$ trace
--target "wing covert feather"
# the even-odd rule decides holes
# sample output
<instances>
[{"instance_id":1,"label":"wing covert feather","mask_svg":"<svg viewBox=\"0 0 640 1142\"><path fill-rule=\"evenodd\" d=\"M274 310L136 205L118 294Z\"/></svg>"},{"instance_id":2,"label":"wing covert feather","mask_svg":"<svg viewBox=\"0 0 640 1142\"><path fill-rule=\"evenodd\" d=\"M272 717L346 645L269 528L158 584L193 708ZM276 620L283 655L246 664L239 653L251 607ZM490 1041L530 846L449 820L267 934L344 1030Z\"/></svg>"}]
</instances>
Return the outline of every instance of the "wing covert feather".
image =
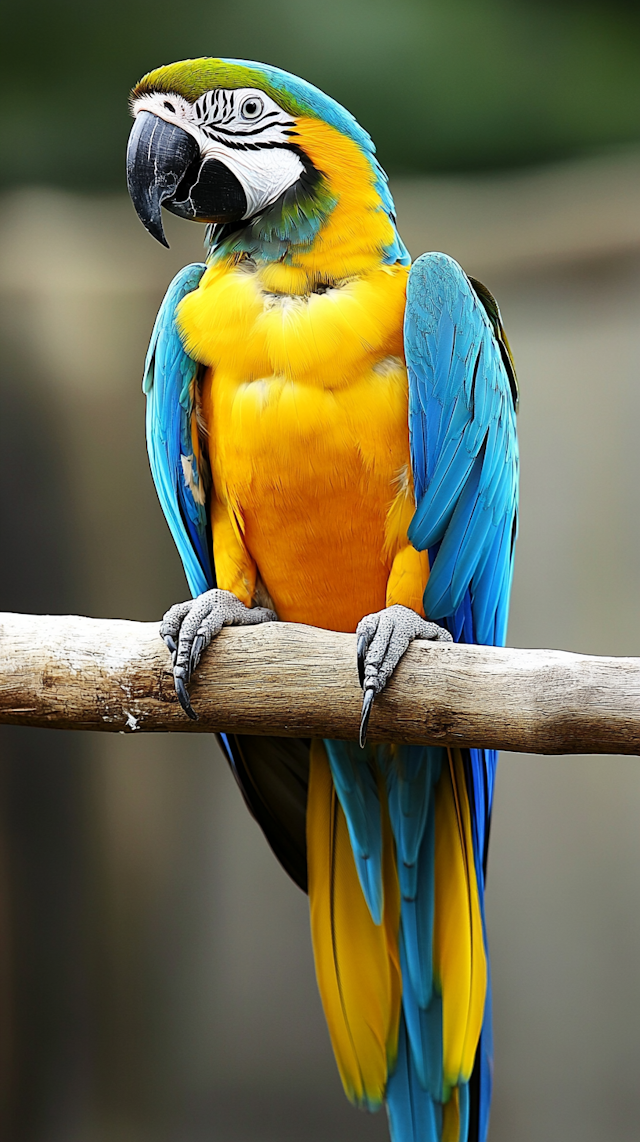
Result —
<instances>
[{"instance_id":1,"label":"wing covert feather","mask_svg":"<svg viewBox=\"0 0 640 1142\"><path fill-rule=\"evenodd\" d=\"M494 320L458 263L442 253L425 254L414 263L409 276L405 320L405 349L409 380L409 414L411 457L417 506L408 537L418 550L430 549L431 573L424 597L425 612L433 621L453 618L469 592L474 631L471 640L487 644L504 643L506 608L513 568L513 549L517 525L518 450L515 426L514 383L505 365L507 358L495 333L500 335L499 310Z\"/></svg>"},{"instance_id":2,"label":"wing covert feather","mask_svg":"<svg viewBox=\"0 0 640 1142\"><path fill-rule=\"evenodd\" d=\"M182 269L171 282L156 319L145 363L143 390L147 397L146 424L147 446L152 476L164 514L179 552L191 592L195 596L213 587L215 582L212 560L202 457L198 456L197 434L194 430L195 408L195 391L198 363L185 352L176 323L176 311L180 301L197 287L206 267L202 264L193 264Z\"/></svg>"}]
</instances>

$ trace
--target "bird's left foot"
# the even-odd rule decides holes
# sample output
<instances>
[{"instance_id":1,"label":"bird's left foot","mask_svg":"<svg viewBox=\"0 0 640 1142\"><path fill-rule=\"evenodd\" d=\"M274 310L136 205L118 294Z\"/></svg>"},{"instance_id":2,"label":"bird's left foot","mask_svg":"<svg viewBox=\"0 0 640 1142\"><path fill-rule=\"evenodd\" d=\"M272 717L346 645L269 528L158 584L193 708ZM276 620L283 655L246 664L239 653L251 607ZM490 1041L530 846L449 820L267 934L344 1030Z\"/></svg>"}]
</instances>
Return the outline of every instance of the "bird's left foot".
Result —
<instances>
[{"instance_id":1,"label":"bird's left foot","mask_svg":"<svg viewBox=\"0 0 640 1142\"><path fill-rule=\"evenodd\" d=\"M451 634L445 628L422 618L409 608L396 604L381 611L364 616L357 625L357 661L360 684L364 692L359 739L360 746L364 748L371 709L375 696L382 691L411 642L416 639L444 642L453 642Z\"/></svg>"}]
</instances>

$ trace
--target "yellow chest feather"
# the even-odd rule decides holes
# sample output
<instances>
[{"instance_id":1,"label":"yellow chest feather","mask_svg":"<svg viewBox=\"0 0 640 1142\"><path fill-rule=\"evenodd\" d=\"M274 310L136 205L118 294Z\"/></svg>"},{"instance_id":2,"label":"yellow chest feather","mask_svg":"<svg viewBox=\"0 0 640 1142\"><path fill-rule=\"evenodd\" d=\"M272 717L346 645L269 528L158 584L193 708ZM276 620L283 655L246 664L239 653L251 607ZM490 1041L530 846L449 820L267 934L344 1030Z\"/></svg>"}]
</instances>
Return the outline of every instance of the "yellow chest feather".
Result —
<instances>
[{"instance_id":1,"label":"yellow chest feather","mask_svg":"<svg viewBox=\"0 0 640 1142\"><path fill-rule=\"evenodd\" d=\"M282 618L352 630L362 613L383 607L390 569L399 547L406 546L406 529L413 510L413 494L408 475L407 383L401 344L407 270L403 267L381 268L363 278L303 298L270 294L261 288L260 273L214 266L205 273L199 289L184 299L178 316L189 352L208 367L202 390L202 412L207 429L215 499L232 520L233 541L246 550ZM216 520L214 516L214 549L217 567L225 563L216 550Z\"/></svg>"}]
</instances>

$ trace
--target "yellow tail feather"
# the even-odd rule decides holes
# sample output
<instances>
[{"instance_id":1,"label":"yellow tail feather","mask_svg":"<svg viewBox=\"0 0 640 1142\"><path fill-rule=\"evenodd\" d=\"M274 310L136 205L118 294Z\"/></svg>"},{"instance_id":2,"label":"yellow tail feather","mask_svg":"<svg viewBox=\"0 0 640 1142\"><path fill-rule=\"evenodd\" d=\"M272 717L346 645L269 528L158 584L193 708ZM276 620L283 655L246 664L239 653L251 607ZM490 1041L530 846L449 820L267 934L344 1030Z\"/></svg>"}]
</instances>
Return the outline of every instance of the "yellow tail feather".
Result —
<instances>
[{"instance_id":1,"label":"yellow tail feather","mask_svg":"<svg viewBox=\"0 0 640 1142\"><path fill-rule=\"evenodd\" d=\"M460 1142L459 1138L460 1130L459 1095L458 1087L454 1087L449 1100L445 1105L443 1109L443 1117L441 1142Z\"/></svg>"},{"instance_id":2,"label":"yellow tail feather","mask_svg":"<svg viewBox=\"0 0 640 1142\"><path fill-rule=\"evenodd\" d=\"M361 889L350 844L346 822L334 788L324 744L314 740L311 751L307 817L307 853L311 927L317 979L338 1068L348 1097L356 1104L377 1110L383 1100L389 1068L395 1063L401 994L398 948L399 892L388 814L383 811L384 845L383 872L385 895L384 919L380 927L374 924Z\"/></svg>"},{"instance_id":3,"label":"yellow tail feather","mask_svg":"<svg viewBox=\"0 0 640 1142\"><path fill-rule=\"evenodd\" d=\"M444 767L436 791L436 851L434 936L433 940L434 972L442 992L443 1008L443 1067L444 1099L459 1081L468 1081L471 1075L483 1019L487 980L486 956L473 852L469 806L461 754L459 750L448 750L448 765Z\"/></svg>"}]
</instances>

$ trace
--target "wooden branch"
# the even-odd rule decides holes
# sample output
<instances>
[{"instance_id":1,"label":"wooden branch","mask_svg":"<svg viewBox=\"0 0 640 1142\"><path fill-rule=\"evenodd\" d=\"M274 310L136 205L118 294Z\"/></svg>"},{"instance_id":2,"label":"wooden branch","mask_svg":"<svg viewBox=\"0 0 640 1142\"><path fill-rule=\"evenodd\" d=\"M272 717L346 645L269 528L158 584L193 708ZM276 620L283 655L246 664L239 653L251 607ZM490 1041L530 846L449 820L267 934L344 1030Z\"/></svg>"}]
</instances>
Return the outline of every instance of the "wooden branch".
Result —
<instances>
[{"instance_id":1,"label":"wooden branch","mask_svg":"<svg viewBox=\"0 0 640 1142\"><path fill-rule=\"evenodd\" d=\"M362 695L357 680L354 636L293 624L271 624L252 628L224 630L204 657L190 691L201 720L193 723L184 715L175 697L168 653L158 636L158 624L64 616L0 614L0 722L45 727L111 731L236 732L267 735L357 738ZM368 739L489 747L539 753L640 753L640 659L587 656L556 651L503 649L417 642L411 646L384 694L375 700Z\"/></svg>"}]
</instances>

